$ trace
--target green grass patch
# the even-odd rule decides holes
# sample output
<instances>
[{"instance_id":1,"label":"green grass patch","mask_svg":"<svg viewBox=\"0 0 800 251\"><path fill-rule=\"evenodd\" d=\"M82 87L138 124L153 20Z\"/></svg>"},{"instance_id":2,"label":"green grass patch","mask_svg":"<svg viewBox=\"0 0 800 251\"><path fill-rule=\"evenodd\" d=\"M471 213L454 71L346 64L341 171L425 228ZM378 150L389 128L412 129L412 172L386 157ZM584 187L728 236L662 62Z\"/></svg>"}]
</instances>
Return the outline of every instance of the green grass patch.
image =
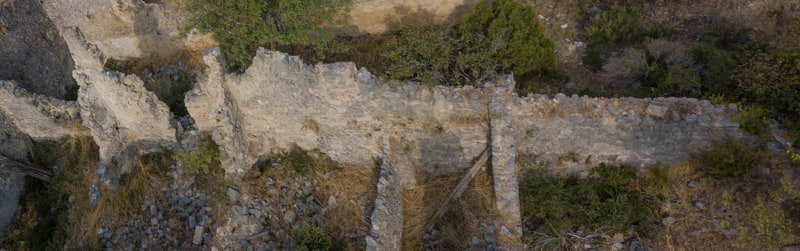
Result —
<instances>
[{"instance_id":1,"label":"green grass patch","mask_svg":"<svg viewBox=\"0 0 800 251\"><path fill-rule=\"evenodd\" d=\"M183 170L189 174L195 174L201 171L205 174L209 174L209 170L218 168L220 166L219 155L219 147L210 136L207 136L199 142L196 150L187 152L180 152L173 155L173 158L180 163Z\"/></svg>"},{"instance_id":2,"label":"green grass patch","mask_svg":"<svg viewBox=\"0 0 800 251\"><path fill-rule=\"evenodd\" d=\"M591 172L596 178L586 180L573 176L560 176L552 175L542 168L531 168L520 188L520 197L524 216L536 218L541 224L528 234L534 243L549 242L555 248L565 244L567 234L578 230L586 232L600 232L609 234L634 232L643 235L650 233L650 224L658 214L659 198L647 188L653 182L643 182L644 179L637 179L636 169L629 165L610 165L602 164L593 168Z\"/></svg>"}]
</instances>

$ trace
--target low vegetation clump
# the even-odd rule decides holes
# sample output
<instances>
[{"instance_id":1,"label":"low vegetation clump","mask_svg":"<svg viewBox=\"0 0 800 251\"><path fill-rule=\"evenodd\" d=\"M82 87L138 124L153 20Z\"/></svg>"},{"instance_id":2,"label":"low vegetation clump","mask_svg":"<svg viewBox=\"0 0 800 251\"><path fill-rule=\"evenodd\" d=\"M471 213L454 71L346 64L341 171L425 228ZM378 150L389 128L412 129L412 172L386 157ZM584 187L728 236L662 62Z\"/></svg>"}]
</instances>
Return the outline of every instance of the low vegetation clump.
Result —
<instances>
[{"instance_id":1,"label":"low vegetation clump","mask_svg":"<svg viewBox=\"0 0 800 251\"><path fill-rule=\"evenodd\" d=\"M605 61L619 44L629 44L640 40L643 29L642 22L642 14L632 7L614 6L608 11L602 13L591 20L591 25L587 27L584 33L587 43L587 48L583 60L584 64L594 69L598 69L604 65Z\"/></svg>"},{"instance_id":2,"label":"low vegetation clump","mask_svg":"<svg viewBox=\"0 0 800 251\"><path fill-rule=\"evenodd\" d=\"M622 165L618 166L602 164L591 169L591 174L597 177L586 180L571 175L565 176L550 175L542 168L531 168L520 188L520 198L529 233L535 246L545 248L568 247L568 234L580 231L587 233L598 232L611 235L619 233L624 234L632 232L645 235L650 233L652 222L657 221L659 198L647 186L659 182L645 182L637 177L637 171L631 165Z\"/></svg>"},{"instance_id":3,"label":"low vegetation clump","mask_svg":"<svg viewBox=\"0 0 800 251\"><path fill-rule=\"evenodd\" d=\"M767 116L792 128L797 127L800 116L798 85L800 54L796 41L800 27L797 16L792 10L797 8L797 4L784 1L770 1L749 12L716 12L703 13L691 11L695 16L677 21L651 18L652 14L670 6L676 9L706 5L687 3L674 3L656 8L640 4L604 6L600 3L601 11L588 19L588 25L580 35L586 41L587 46L582 58L585 67L596 74L588 87L576 89L584 93L607 96L629 96L640 97L681 96L701 98L714 97L725 97L725 102L736 103L746 106L761 106ZM750 131L760 127L761 121L749 121L754 123L743 123L743 129ZM749 15L750 19L743 19L738 14Z\"/></svg>"},{"instance_id":4,"label":"low vegetation clump","mask_svg":"<svg viewBox=\"0 0 800 251\"><path fill-rule=\"evenodd\" d=\"M219 157L219 148L209 135L207 137L200 141L197 147L196 151L176 153L173 157L180 163L183 170L190 174L195 174L201 171L205 174L208 174L210 169L214 169L220 166Z\"/></svg>"},{"instance_id":5,"label":"low vegetation clump","mask_svg":"<svg viewBox=\"0 0 800 251\"><path fill-rule=\"evenodd\" d=\"M216 40L220 42L220 47L227 60L230 70L242 72L252 63L252 59L258 47L264 47L270 49L287 49L291 52L299 47L305 47L314 48L318 57L324 57L324 49L330 46L335 37L332 28L344 24L347 18L346 11L352 0L324 0L320 1L304 0L279 0L275 1L241 0L208 1L202 0L188 0L183 7L190 15L183 29L183 34L188 34L193 29L202 32L211 32Z\"/></svg>"},{"instance_id":6,"label":"low vegetation clump","mask_svg":"<svg viewBox=\"0 0 800 251\"><path fill-rule=\"evenodd\" d=\"M715 178L741 178L760 165L766 162L767 156L763 151L756 146L743 142L738 139L731 138L724 141L717 142L710 150L703 153L701 157L701 163L703 167L703 173L707 176Z\"/></svg>"},{"instance_id":7,"label":"low vegetation clump","mask_svg":"<svg viewBox=\"0 0 800 251\"><path fill-rule=\"evenodd\" d=\"M302 251L313 251L332 250L336 250L334 244L335 244L331 237L321 228L308 225L303 225L293 230L294 249Z\"/></svg>"},{"instance_id":8,"label":"low vegetation clump","mask_svg":"<svg viewBox=\"0 0 800 251\"><path fill-rule=\"evenodd\" d=\"M757 105L750 106L741 108L737 114L736 119L739 123L742 130L749 133L754 135L763 136L767 133L767 129L769 125L769 121L767 115L767 111L761 107Z\"/></svg>"},{"instance_id":9,"label":"low vegetation clump","mask_svg":"<svg viewBox=\"0 0 800 251\"><path fill-rule=\"evenodd\" d=\"M432 25L420 23L403 28L395 45L386 55L387 60L386 73L390 78L450 85L478 84L483 80L495 73L513 73L517 82L522 83L533 75L543 75L554 74L557 68L554 43L543 35L533 8L511 0L491 1L484 0L478 4L475 10L463 23Z\"/></svg>"},{"instance_id":10,"label":"low vegetation clump","mask_svg":"<svg viewBox=\"0 0 800 251\"><path fill-rule=\"evenodd\" d=\"M97 166L99 157L97 147L90 138L72 138L59 141L33 142L32 159L33 163L43 166L58 166L59 170L48 183L28 177L25 178L24 193L20 202L21 210L15 223L6 230L1 246L10 250L63 250L68 243L74 244L80 242L85 243L85 248L98 247L98 242L90 240L92 235L96 236L96 232L83 229L79 221L86 218L92 210L88 193L91 180L83 176L93 167Z\"/></svg>"}]
</instances>

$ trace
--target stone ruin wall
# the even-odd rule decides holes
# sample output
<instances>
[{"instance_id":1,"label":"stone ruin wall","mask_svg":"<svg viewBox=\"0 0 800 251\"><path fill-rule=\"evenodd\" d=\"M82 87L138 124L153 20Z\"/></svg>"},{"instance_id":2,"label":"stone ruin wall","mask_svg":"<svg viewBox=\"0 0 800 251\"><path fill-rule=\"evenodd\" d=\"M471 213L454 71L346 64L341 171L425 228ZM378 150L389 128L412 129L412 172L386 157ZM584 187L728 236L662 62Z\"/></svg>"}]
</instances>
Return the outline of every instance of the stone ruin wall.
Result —
<instances>
[{"instance_id":1,"label":"stone ruin wall","mask_svg":"<svg viewBox=\"0 0 800 251\"><path fill-rule=\"evenodd\" d=\"M675 163L725 137L747 137L730 118L738 111L733 105L713 105L708 102L689 98L620 99L536 95L520 97L513 93L514 82L508 77L499 77L479 87L434 87L382 80L350 63L307 65L297 58L277 52L259 51L252 66L242 75L226 73L225 63L217 49L209 50L204 59L208 67L185 100L198 130L184 130L152 92L147 91L138 77L105 70L103 66L107 59L158 55L148 43L181 47L183 42L172 41L180 14L138 1L83 1L74 7L63 1L48 1L42 6L60 33L72 59L67 65L75 68L71 75L80 86L77 101L65 101L32 93L59 96L58 92L47 89L54 83L42 83L44 90L9 81L0 81L0 152L13 158L26 159L30 140L58 139L70 135L91 135L100 148L103 165L110 167L112 177L125 172L136 153L162 149L185 147L200 134L209 132L220 146L227 173L236 178L263 159L296 146L305 149L318 149L339 162L372 168L379 162L382 169L372 226L386 231L374 231L367 242L370 247L397 247L402 221L392 215L402 215L399 188L416 185L416 171L421 170L431 175L461 175L485 148L489 147L498 210L505 213L505 232L519 232L519 211L517 185L521 171L515 162L519 156L546 163L554 170L565 173L582 173L598 163L631 163L638 167ZM20 175L3 173L0 178L0 187L9 201L18 196L21 183ZM453 1L428 11L437 13L476 1ZM558 160L571 153L578 155L579 162ZM384 7L401 2L373 0L358 4L385 3ZM77 24L80 28L60 28ZM106 23L113 29L104 30Z\"/></svg>"},{"instance_id":2,"label":"stone ruin wall","mask_svg":"<svg viewBox=\"0 0 800 251\"><path fill-rule=\"evenodd\" d=\"M492 116L508 115L509 119L502 127L507 127L503 134L513 139L515 155L531 156L540 161L557 162L558 158L572 152L578 153L582 165L564 166L569 172L579 172L599 163L630 163L640 167L658 164L673 164L683 159L689 154L708 147L710 142L729 136L744 137L731 117L737 113L736 105L713 105L707 101L690 98L657 98L651 99L570 97L560 94L552 98L542 95L519 97L513 92L513 80L500 77L481 88L467 87L432 87L406 83L384 81L350 63L306 65L297 58L282 53L260 50L250 68L242 75L223 73L224 61L217 50L210 50L206 57L207 75L187 97L187 105L200 130L220 134L214 139L225 140L241 139L236 148L223 143L222 147L233 156L242 156L242 163L228 166L228 172L236 174L253 165L261 158L285 151L296 145L304 149L320 149L337 161L358 166L373 166L375 159L382 157L382 138L392 139L392 150L408 158L408 165L434 175L462 173L488 144L491 128L500 124ZM490 111L490 103L504 108L499 111ZM223 132L242 134L235 137L222 136ZM491 94L505 87L510 91Z\"/></svg>"},{"instance_id":3,"label":"stone ruin wall","mask_svg":"<svg viewBox=\"0 0 800 251\"><path fill-rule=\"evenodd\" d=\"M7 125L20 136L36 139L55 139L69 135L91 135L99 146L103 163L111 168L112 175L121 174L129 165L127 160L138 152L158 150L162 147L178 147L179 138L189 134L210 133L221 148L226 172L236 178L263 159L296 146L307 150L317 148L339 162L373 168L378 160L383 160L382 194L375 202L390 205L400 204L398 188L416 185L415 174L418 169L432 175L461 175L485 148L489 147L497 206L507 217L503 226L509 234L520 234L520 226L517 184L520 171L516 165L517 156L533 156L536 160L557 163L558 158L572 152L577 153L582 161L551 166L555 170L580 173L601 162L634 164L638 166L675 163L689 154L708 147L710 142L730 136L745 137L731 118L737 111L735 106L711 104L707 101L686 98L620 99L536 95L522 98L513 93L513 80L509 77L499 77L479 87L433 87L407 83L384 81L350 63L306 65L298 58L281 53L259 50L252 66L243 74L228 74L218 48L209 50L205 58L207 68L185 100L198 130L185 132L175 123L164 104L144 88L139 78L102 69L105 58L101 49L86 41L77 28L62 30L76 67L73 76L80 86L78 102L69 102L29 93L10 82L2 82L0 109ZM395 245L399 238L382 236L396 231L375 231L372 243L380 247ZM387 229L402 229L402 221L387 216L372 224ZM403 211L384 214L377 212L372 215L397 215ZM403 210L393 205L380 207Z\"/></svg>"}]
</instances>

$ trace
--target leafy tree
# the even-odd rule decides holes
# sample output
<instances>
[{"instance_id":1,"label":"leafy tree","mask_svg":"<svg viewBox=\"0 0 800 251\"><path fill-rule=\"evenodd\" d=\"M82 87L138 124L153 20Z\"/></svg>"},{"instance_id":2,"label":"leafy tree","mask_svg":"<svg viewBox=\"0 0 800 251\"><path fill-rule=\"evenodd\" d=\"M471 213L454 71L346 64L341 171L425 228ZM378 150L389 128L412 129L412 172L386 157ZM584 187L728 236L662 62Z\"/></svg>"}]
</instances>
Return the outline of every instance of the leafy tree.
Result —
<instances>
[{"instance_id":1,"label":"leafy tree","mask_svg":"<svg viewBox=\"0 0 800 251\"><path fill-rule=\"evenodd\" d=\"M185 34L194 28L201 32L211 32L216 40L220 42L221 50L226 57L232 70L242 71L249 66L257 48L262 46L272 49L284 47L293 48L299 46L307 46L316 49L318 56L322 56L322 49L333 40L334 34L330 27L343 24L346 20L346 9L352 0L207 0L187 0L183 7L191 14L181 32Z\"/></svg>"}]
</instances>

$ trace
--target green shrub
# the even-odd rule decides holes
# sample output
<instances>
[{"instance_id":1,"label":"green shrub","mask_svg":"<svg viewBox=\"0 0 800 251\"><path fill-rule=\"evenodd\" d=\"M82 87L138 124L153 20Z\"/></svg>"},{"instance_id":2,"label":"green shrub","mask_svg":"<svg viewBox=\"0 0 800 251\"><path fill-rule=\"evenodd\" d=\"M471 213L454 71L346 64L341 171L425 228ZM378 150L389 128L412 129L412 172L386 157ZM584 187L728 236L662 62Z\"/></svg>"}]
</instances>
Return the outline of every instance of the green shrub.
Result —
<instances>
[{"instance_id":1,"label":"green shrub","mask_svg":"<svg viewBox=\"0 0 800 251\"><path fill-rule=\"evenodd\" d=\"M716 142L711 149L703 153L701 157L702 170L705 176L716 178L737 178L742 177L761 164L766 160L766 154L760 149L754 146L747 145L743 143L738 139L731 138L724 141Z\"/></svg>"},{"instance_id":2,"label":"green shrub","mask_svg":"<svg viewBox=\"0 0 800 251\"><path fill-rule=\"evenodd\" d=\"M231 70L242 71L248 67L258 47L265 47L271 49L282 47L308 46L316 49L317 53L322 57L322 49L328 45L334 38L334 32L327 27L345 24L347 18L346 9L350 4L351 0L281 0L271 1L249 0L222 0L216 1L194 0L188 0L183 7L190 15L186 23L182 28L182 33L186 34L194 28L201 32L211 32L216 40L220 42L220 47L227 60Z\"/></svg>"},{"instance_id":3,"label":"green shrub","mask_svg":"<svg viewBox=\"0 0 800 251\"><path fill-rule=\"evenodd\" d=\"M754 135L762 136L766 134L767 129L769 125L769 121L767 117L767 113L765 109L761 108L760 106L754 105L755 106L742 107L736 117L736 119L739 123L741 129L745 131Z\"/></svg>"},{"instance_id":4,"label":"green shrub","mask_svg":"<svg viewBox=\"0 0 800 251\"><path fill-rule=\"evenodd\" d=\"M453 70L453 65L457 60L457 46L463 46L456 43L454 38L448 37L449 25L435 25L424 27L413 25L404 28L401 32L399 41L395 42L393 48L386 54L387 76L393 79L413 80L425 83L437 83L455 85L467 84L476 79L460 79ZM482 57L487 58L492 49L488 48ZM478 69L471 71L475 74L479 73Z\"/></svg>"},{"instance_id":5,"label":"green shrub","mask_svg":"<svg viewBox=\"0 0 800 251\"><path fill-rule=\"evenodd\" d=\"M297 250L310 251L318 251L337 250L334 240L321 228L305 224L298 228L294 229L293 234L294 245Z\"/></svg>"},{"instance_id":6,"label":"green shrub","mask_svg":"<svg viewBox=\"0 0 800 251\"><path fill-rule=\"evenodd\" d=\"M537 14L532 7L523 5L514 0L499 0L493 1L483 0L477 5L475 10L462 25L459 30L460 36L473 33L482 33L490 41L503 41L507 44L499 50L493 57L503 69L510 70L516 76L523 76L533 72L550 72L556 70L557 62L554 45L552 41L544 36L537 18Z\"/></svg>"},{"instance_id":7,"label":"green shrub","mask_svg":"<svg viewBox=\"0 0 800 251\"><path fill-rule=\"evenodd\" d=\"M458 29L449 24L424 26L421 22L405 27L400 33L400 37L393 47L386 55L386 73L389 78L450 85L475 84L495 73L513 73L518 83L534 75L548 75L556 70L556 57L553 43L542 34L535 12L531 7L522 5L510 0L495 1L491 4L484 0Z\"/></svg>"},{"instance_id":8,"label":"green shrub","mask_svg":"<svg viewBox=\"0 0 800 251\"><path fill-rule=\"evenodd\" d=\"M741 96L749 102L755 103L775 112L785 118L791 120L795 120L800 117L800 81L800 46L794 46L790 48L776 48L767 52L758 52L750 54L750 58L737 68L733 78L736 82Z\"/></svg>"},{"instance_id":9,"label":"green shrub","mask_svg":"<svg viewBox=\"0 0 800 251\"><path fill-rule=\"evenodd\" d=\"M732 18L713 13L707 16L703 32L705 36L701 39L717 47L727 51L738 51L743 49L753 42L753 41L750 37L752 30L744 25L736 23Z\"/></svg>"},{"instance_id":10,"label":"green shrub","mask_svg":"<svg viewBox=\"0 0 800 251\"><path fill-rule=\"evenodd\" d=\"M641 37L643 29L641 23L643 16L637 11L631 7L614 6L608 11L602 13L591 20L591 24L586 29L584 33L587 43L586 53L583 59L584 63L591 68L596 69L600 69L605 63L605 59L617 48L622 44L638 41Z\"/></svg>"},{"instance_id":11,"label":"green shrub","mask_svg":"<svg viewBox=\"0 0 800 251\"><path fill-rule=\"evenodd\" d=\"M627 232L631 226L643 221L652 220L653 212L657 212L658 200L654 195L646 193L636 181L636 169L629 165L622 165L618 166L602 164L590 170L592 174L598 175L599 179L584 180L573 176L555 176L547 174L544 168L535 168L531 170L520 188L520 198L523 211L526 216L534 216L542 221L542 226L533 231L549 236L557 236L562 237L575 228L584 231L601 231L608 234ZM645 228L636 228L642 235Z\"/></svg>"},{"instance_id":12,"label":"green shrub","mask_svg":"<svg viewBox=\"0 0 800 251\"><path fill-rule=\"evenodd\" d=\"M656 74L657 84L654 90L654 95L661 96L698 96L700 93L700 89L701 85L698 73L694 69L677 65L671 65L661 74Z\"/></svg>"},{"instance_id":13,"label":"green shrub","mask_svg":"<svg viewBox=\"0 0 800 251\"><path fill-rule=\"evenodd\" d=\"M739 64L730 53L715 47L707 43L703 43L692 48L689 52L699 69L700 80L702 84L704 92L731 96L735 88L735 83L733 83L731 77L736 68Z\"/></svg>"},{"instance_id":14,"label":"green shrub","mask_svg":"<svg viewBox=\"0 0 800 251\"><path fill-rule=\"evenodd\" d=\"M202 170L204 174L208 174L210 168L219 166L219 148L209 135L198 144L196 152L183 152L174 154L173 156L176 161L180 162L182 169L188 173L193 174L197 173Z\"/></svg>"}]
</instances>

